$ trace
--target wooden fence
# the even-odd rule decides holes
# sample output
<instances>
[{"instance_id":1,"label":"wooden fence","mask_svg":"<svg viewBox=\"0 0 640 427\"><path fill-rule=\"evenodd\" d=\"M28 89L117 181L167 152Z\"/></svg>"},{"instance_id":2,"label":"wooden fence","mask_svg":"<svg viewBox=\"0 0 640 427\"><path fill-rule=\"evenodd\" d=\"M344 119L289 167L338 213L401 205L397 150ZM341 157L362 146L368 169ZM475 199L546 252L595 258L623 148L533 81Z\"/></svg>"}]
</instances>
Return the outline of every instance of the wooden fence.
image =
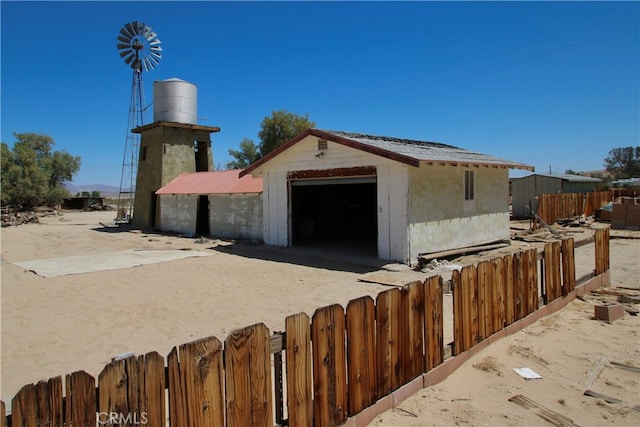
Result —
<instances>
[{"instance_id":1,"label":"wooden fence","mask_svg":"<svg viewBox=\"0 0 640 427\"><path fill-rule=\"evenodd\" d=\"M24 386L12 400L12 414L5 418L8 426L94 426L98 425L199 426L271 426L275 424L295 426L336 426L398 388L443 363L445 354L443 338L443 279L438 275L405 286L382 291L375 299L366 296L349 301L345 309L337 304L317 309L311 318L304 313L287 316L284 332L272 334L263 323L232 331L224 343L213 336L175 347L165 359L156 352L115 361L105 366L97 379L82 371ZM573 238L548 244L540 255L533 249L468 266L453 274L454 341L450 344L454 355L467 350L501 329L537 310L540 304L548 303L571 292L576 285ZM607 229L596 232L596 273L608 270L608 233ZM4 420L4 406L2 402L0 410Z\"/></svg>"},{"instance_id":2,"label":"wooden fence","mask_svg":"<svg viewBox=\"0 0 640 427\"><path fill-rule=\"evenodd\" d=\"M548 224L553 224L559 219L576 217L582 215L588 216L593 215L596 210L612 200L612 192L609 190L604 191L585 193L564 193L544 194L538 195L537 215Z\"/></svg>"}]
</instances>

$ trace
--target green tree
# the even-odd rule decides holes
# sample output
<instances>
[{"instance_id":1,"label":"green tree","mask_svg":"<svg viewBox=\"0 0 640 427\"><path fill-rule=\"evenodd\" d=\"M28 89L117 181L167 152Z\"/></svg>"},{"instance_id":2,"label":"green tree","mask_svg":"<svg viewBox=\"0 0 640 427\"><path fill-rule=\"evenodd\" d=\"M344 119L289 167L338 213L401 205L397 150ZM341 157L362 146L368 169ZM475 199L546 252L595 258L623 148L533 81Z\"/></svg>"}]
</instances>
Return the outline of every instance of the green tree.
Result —
<instances>
[{"instance_id":1,"label":"green tree","mask_svg":"<svg viewBox=\"0 0 640 427\"><path fill-rule=\"evenodd\" d=\"M260 139L259 148L259 153L262 158L288 141L298 134L308 129L316 126L315 122L308 119L308 113L302 116L282 110L278 111L272 111L271 117L265 117L261 124L261 130L258 135Z\"/></svg>"},{"instance_id":2,"label":"green tree","mask_svg":"<svg viewBox=\"0 0 640 427\"><path fill-rule=\"evenodd\" d=\"M100 198L101 196L101 195L100 191L94 190L91 193L91 197L94 198Z\"/></svg>"},{"instance_id":3,"label":"green tree","mask_svg":"<svg viewBox=\"0 0 640 427\"><path fill-rule=\"evenodd\" d=\"M627 147L615 148L610 150L608 155L604 160L604 166L616 179L620 179L640 177L640 146L632 147Z\"/></svg>"},{"instance_id":4,"label":"green tree","mask_svg":"<svg viewBox=\"0 0 640 427\"><path fill-rule=\"evenodd\" d=\"M243 138L239 145L240 150L229 149L229 154L235 159L226 165L227 169L243 169L249 166L260 158L257 147L253 140L247 138Z\"/></svg>"},{"instance_id":5,"label":"green tree","mask_svg":"<svg viewBox=\"0 0 640 427\"><path fill-rule=\"evenodd\" d=\"M55 141L48 135L32 133L14 133L16 140L11 151L6 143L2 142L2 167L0 179L2 183L2 201L11 205L29 208L41 204L57 205L62 203L62 198L69 195L63 185L65 181L69 181L80 168L80 157L75 157L64 151L51 151Z\"/></svg>"}]
</instances>

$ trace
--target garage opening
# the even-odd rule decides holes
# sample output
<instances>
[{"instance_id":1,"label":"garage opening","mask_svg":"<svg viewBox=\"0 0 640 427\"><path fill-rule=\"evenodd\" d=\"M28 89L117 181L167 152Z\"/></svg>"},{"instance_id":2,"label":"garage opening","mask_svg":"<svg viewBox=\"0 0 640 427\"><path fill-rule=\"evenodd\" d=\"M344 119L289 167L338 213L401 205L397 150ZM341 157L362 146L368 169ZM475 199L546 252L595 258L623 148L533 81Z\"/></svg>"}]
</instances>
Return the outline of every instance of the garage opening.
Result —
<instances>
[{"instance_id":1,"label":"garage opening","mask_svg":"<svg viewBox=\"0 0 640 427\"><path fill-rule=\"evenodd\" d=\"M291 181L292 242L294 246L313 246L346 251L366 255L377 256L377 200L376 177L355 177L335 179L319 179Z\"/></svg>"}]
</instances>

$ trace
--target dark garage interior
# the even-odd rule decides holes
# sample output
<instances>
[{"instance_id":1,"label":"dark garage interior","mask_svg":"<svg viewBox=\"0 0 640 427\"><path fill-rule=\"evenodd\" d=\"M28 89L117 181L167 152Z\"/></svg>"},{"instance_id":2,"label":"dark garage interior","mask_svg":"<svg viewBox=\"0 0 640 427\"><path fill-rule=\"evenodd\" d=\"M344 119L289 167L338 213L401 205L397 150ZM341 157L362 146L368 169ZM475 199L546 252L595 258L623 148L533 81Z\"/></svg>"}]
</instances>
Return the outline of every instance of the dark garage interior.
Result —
<instances>
[{"instance_id":1,"label":"dark garage interior","mask_svg":"<svg viewBox=\"0 0 640 427\"><path fill-rule=\"evenodd\" d=\"M292 182L291 190L292 216L292 240L294 246L331 246L345 248L352 248L356 251L377 254L377 213L376 182L356 183L342 183L336 179L336 183L326 184L319 183L309 184L303 181Z\"/></svg>"}]
</instances>

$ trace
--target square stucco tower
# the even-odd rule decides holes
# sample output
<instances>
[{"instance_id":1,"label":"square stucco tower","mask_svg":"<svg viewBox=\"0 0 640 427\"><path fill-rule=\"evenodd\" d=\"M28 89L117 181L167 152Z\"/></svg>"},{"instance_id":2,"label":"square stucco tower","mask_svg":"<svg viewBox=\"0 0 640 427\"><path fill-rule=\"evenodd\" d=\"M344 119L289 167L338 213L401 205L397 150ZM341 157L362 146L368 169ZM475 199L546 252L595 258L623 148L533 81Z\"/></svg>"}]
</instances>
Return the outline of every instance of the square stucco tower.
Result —
<instances>
[{"instance_id":1,"label":"square stucco tower","mask_svg":"<svg viewBox=\"0 0 640 427\"><path fill-rule=\"evenodd\" d=\"M154 82L154 123L135 128L132 132L141 134L136 183L134 208L132 226L144 228L154 227L159 214L155 192L182 173L188 173L209 171L213 169L213 160L210 134L221 130L217 127L205 126L194 124L197 120L196 111L196 94L195 85L178 79L167 80Z\"/></svg>"}]
</instances>

